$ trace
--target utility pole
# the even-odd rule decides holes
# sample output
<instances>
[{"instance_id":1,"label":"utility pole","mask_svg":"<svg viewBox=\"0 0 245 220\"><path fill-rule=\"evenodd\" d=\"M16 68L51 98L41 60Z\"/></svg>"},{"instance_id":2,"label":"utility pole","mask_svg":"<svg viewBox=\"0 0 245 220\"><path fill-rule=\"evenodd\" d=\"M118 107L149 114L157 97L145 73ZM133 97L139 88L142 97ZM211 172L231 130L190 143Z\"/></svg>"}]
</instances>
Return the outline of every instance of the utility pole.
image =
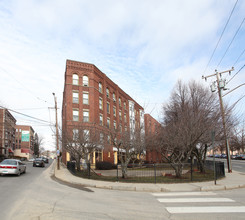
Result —
<instances>
[{"instance_id":1,"label":"utility pole","mask_svg":"<svg viewBox=\"0 0 245 220\"><path fill-rule=\"evenodd\" d=\"M56 119L56 136L57 150L57 170L61 169L60 168L59 156L60 156L59 146L58 131L58 124L57 109L57 98L55 97L55 93L53 93L55 104Z\"/></svg>"},{"instance_id":2,"label":"utility pole","mask_svg":"<svg viewBox=\"0 0 245 220\"><path fill-rule=\"evenodd\" d=\"M209 75L204 77L203 75L202 78L206 80L207 78L211 77L216 76L216 80L218 92L220 104L220 109L222 118L223 128L226 150L227 160L228 172L231 173L232 171L231 163L230 154L229 144L227 138L226 124L225 117L224 109L222 95L222 90L226 90L225 85L225 80L220 79L220 78L222 75L223 74L229 72L229 73L234 70L233 66L232 69L221 72L220 73L216 70L215 69L215 74ZM216 91L215 86L215 81L211 86L211 91L214 92Z\"/></svg>"}]
</instances>

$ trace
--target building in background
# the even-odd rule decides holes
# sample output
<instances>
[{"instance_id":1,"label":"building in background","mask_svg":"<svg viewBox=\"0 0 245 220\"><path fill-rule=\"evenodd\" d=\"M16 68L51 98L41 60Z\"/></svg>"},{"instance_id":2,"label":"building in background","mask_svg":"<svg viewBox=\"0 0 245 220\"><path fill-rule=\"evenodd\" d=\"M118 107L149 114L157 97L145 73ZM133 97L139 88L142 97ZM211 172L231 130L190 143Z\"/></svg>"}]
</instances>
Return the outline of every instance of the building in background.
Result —
<instances>
[{"instance_id":1,"label":"building in background","mask_svg":"<svg viewBox=\"0 0 245 220\"><path fill-rule=\"evenodd\" d=\"M34 149L34 131L32 127L28 125L16 125L15 128L15 143L14 155L15 157L24 159L28 160L33 157Z\"/></svg>"},{"instance_id":2,"label":"building in background","mask_svg":"<svg viewBox=\"0 0 245 220\"><path fill-rule=\"evenodd\" d=\"M149 114L145 114L144 116L145 124L145 133L151 140L152 138L157 136L157 132L159 132L161 125L160 123ZM159 163L163 162L162 156L160 152L157 152L157 147L152 145L155 144L150 142L149 141L146 151L146 161L150 162L151 163Z\"/></svg>"},{"instance_id":3,"label":"building in background","mask_svg":"<svg viewBox=\"0 0 245 220\"><path fill-rule=\"evenodd\" d=\"M15 142L15 130L16 120L12 115L7 109L0 109L0 159L3 158L8 157L12 157L14 156Z\"/></svg>"},{"instance_id":4,"label":"building in background","mask_svg":"<svg viewBox=\"0 0 245 220\"><path fill-rule=\"evenodd\" d=\"M119 129L123 132L129 129L132 131L141 124L144 124L144 109L118 86L96 67L95 65L86 63L69 60L66 61L65 79L62 110L62 136L67 135L73 136L76 128L82 125L88 126L96 126L101 132L101 137L111 128ZM116 164L117 162L117 150L111 145L102 148L93 153L90 158L90 162L94 164L97 161L107 161ZM62 159L64 163L70 160L70 156L68 152L66 152L63 146L62 153ZM107 138L102 137L109 140L109 135Z\"/></svg>"}]
</instances>

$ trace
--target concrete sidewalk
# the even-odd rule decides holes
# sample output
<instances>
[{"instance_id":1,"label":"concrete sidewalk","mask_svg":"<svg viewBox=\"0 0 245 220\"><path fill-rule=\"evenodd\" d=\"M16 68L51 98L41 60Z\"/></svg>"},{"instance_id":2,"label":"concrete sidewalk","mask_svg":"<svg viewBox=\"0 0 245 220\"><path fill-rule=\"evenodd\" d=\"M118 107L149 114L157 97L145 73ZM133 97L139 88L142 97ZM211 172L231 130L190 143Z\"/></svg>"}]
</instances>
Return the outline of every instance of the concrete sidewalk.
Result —
<instances>
[{"instance_id":1,"label":"concrete sidewalk","mask_svg":"<svg viewBox=\"0 0 245 220\"><path fill-rule=\"evenodd\" d=\"M245 173L241 173L234 171L231 173L226 173L226 177L217 181L215 186L214 181L204 182L181 183L167 184L135 183L130 183L112 182L92 180L83 178L77 177L71 174L64 165L60 165L60 170L57 170L56 162L53 165L54 173L55 177L61 181L81 186L98 188L114 190L133 191L148 192L169 192L192 191L206 191L227 190L239 188L245 188Z\"/></svg>"}]
</instances>

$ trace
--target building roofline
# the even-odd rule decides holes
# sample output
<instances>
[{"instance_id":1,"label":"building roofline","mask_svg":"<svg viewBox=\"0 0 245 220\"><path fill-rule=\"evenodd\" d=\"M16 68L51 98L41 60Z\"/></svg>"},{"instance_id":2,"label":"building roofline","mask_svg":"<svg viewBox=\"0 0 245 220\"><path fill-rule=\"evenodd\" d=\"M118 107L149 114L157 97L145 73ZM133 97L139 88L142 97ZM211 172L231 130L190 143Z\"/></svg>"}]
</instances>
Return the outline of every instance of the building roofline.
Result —
<instances>
[{"instance_id":1,"label":"building roofline","mask_svg":"<svg viewBox=\"0 0 245 220\"><path fill-rule=\"evenodd\" d=\"M137 104L140 108L145 109L137 102L129 95L123 90L113 81L104 73L95 65L90 63L78 61L67 59L66 62L66 66L69 61L83 64L89 65L94 68L96 68L101 74L105 74L104 75L110 82L111 83L112 83L118 88L121 93L125 93L129 98L131 100ZM65 90L65 87L64 88Z\"/></svg>"}]
</instances>

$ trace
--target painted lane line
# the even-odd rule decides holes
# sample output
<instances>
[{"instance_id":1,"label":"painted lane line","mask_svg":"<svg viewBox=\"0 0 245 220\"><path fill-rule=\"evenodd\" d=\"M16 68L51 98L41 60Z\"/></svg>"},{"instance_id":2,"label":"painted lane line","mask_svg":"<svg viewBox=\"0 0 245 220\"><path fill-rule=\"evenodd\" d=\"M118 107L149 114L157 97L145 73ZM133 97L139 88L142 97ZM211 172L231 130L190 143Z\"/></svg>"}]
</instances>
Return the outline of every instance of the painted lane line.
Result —
<instances>
[{"instance_id":1,"label":"painted lane line","mask_svg":"<svg viewBox=\"0 0 245 220\"><path fill-rule=\"evenodd\" d=\"M216 195L216 193L212 192L175 192L171 193L152 193L153 196L160 197L164 197L179 196L209 196Z\"/></svg>"},{"instance_id":2,"label":"painted lane line","mask_svg":"<svg viewBox=\"0 0 245 220\"><path fill-rule=\"evenodd\" d=\"M180 214L190 213L188 214L195 213L245 213L245 206L214 206L210 207L166 207L167 211L172 214Z\"/></svg>"},{"instance_id":3,"label":"painted lane line","mask_svg":"<svg viewBox=\"0 0 245 220\"><path fill-rule=\"evenodd\" d=\"M167 199L157 199L159 202L164 203L188 203L205 202L235 202L234 200L227 198L177 198L171 199L173 198L169 199L169 198Z\"/></svg>"}]
</instances>

